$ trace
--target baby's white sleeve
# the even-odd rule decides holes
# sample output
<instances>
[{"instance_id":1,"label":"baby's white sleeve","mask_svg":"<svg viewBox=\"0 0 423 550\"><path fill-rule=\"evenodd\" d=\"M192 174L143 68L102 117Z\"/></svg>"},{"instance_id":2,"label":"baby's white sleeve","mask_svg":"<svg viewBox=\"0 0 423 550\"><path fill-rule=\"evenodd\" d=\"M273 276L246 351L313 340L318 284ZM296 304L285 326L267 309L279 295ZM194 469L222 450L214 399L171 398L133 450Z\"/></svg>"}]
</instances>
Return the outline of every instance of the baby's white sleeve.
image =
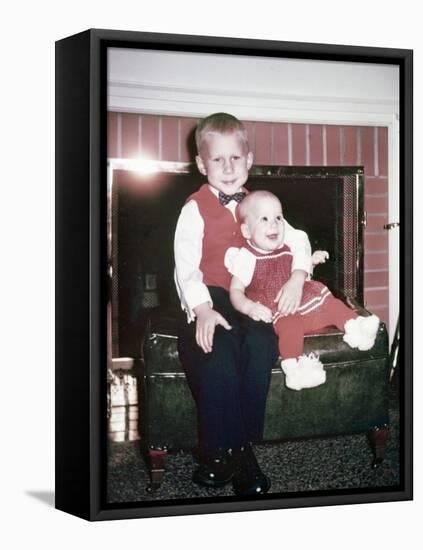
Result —
<instances>
[{"instance_id":1,"label":"baby's white sleeve","mask_svg":"<svg viewBox=\"0 0 423 550\"><path fill-rule=\"evenodd\" d=\"M240 280L247 288L251 282L254 272L256 259L255 259L254 255L245 248L239 248L231 247L226 251L224 263L230 273L240 279Z\"/></svg>"}]
</instances>

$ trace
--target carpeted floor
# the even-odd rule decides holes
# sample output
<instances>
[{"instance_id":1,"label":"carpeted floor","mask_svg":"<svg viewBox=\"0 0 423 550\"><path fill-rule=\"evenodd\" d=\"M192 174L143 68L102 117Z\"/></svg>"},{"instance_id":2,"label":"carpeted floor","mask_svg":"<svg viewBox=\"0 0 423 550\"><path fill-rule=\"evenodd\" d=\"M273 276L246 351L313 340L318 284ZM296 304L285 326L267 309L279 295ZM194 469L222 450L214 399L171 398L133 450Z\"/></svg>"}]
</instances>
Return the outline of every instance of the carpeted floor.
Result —
<instances>
[{"instance_id":1,"label":"carpeted floor","mask_svg":"<svg viewBox=\"0 0 423 550\"><path fill-rule=\"evenodd\" d=\"M399 415L397 389L393 386L390 397L390 435L384 461L378 469L371 469L372 453L365 434L267 444L255 446L256 455L263 469L270 477L272 482L271 493L282 494L292 492L315 491L335 489L347 489L392 487L400 485ZM165 476L162 486L154 492L148 492L149 478L146 466L140 452L139 442L128 442L116 443L110 442L109 446L108 465L108 503L129 503L145 501L208 497L232 496L231 485L218 489L210 490L198 487L190 481L195 463L190 452L181 452L171 453L167 459Z\"/></svg>"}]
</instances>

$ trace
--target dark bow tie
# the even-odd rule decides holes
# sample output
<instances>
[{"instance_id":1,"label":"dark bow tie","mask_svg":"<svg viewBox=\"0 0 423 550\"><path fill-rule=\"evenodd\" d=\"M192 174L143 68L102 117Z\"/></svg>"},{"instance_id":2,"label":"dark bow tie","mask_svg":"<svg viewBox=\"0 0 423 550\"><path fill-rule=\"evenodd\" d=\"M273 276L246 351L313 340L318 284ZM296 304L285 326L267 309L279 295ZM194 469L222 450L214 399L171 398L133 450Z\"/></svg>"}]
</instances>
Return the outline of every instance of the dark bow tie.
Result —
<instances>
[{"instance_id":1,"label":"dark bow tie","mask_svg":"<svg viewBox=\"0 0 423 550\"><path fill-rule=\"evenodd\" d=\"M247 193L243 192L238 192L232 195L228 195L223 193L224 192L219 191L219 201L222 205L226 205L232 200L234 200L239 203L243 200Z\"/></svg>"}]
</instances>

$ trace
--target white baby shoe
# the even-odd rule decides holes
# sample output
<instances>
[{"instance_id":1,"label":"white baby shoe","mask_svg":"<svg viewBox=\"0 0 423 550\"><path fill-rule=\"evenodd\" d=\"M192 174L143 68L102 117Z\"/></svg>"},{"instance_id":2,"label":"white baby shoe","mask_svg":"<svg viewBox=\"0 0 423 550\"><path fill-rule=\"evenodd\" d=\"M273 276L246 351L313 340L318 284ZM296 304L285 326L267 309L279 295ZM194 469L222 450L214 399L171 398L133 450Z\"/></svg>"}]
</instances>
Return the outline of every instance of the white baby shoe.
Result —
<instances>
[{"instance_id":1,"label":"white baby shoe","mask_svg":"<svg viewBox=\"0 0 423 550\"><path fill-rule=\"evenodd\" d=\"M379 318L375 315L365 317L361 316L348 320L345 324L345 332L343 339L350 347L357 348L362 351L370 350L374 345L380 322Z\"/></svg>"},{"instance_id":2,"label":"white baby shoe","mask_svg":"<svg viewBox=\"0 0 423 550\"><path fill-rule=\"evenodd\" d=\"M298 362L296 358L290 358L281 361L281 367L285 375L285 384L288 388L297 390L301 389L298 374Z\"/></svg>"},{"instance_id":3,"label":"white baby shoe","mask_svg":"<svg viewBox=\"0 0 423 550\"><path fill-rule=\"evenodd\" d=\"M315 387L323 384L326 380L326 373L318 357L311 352L308 356L304 355L300 356L298 360L294 358L287 359L282 361L281 364L282 369L286 377L285 379L285 383L288 388L298 391L302 389Z\"/></svg>"},{"instance_id":4,"label":"white baby shoe","mask_svg":"<svg viewBox=\"0 0 423 550\"><path fill-rule=\"evenodd\" d=\"M362 338L359 344L358 349L363 351L371 349L374 345L379 327L380 319L376 315L372 315L367 317L362 318L361 325Z\"/></svg>"}]
</instances>

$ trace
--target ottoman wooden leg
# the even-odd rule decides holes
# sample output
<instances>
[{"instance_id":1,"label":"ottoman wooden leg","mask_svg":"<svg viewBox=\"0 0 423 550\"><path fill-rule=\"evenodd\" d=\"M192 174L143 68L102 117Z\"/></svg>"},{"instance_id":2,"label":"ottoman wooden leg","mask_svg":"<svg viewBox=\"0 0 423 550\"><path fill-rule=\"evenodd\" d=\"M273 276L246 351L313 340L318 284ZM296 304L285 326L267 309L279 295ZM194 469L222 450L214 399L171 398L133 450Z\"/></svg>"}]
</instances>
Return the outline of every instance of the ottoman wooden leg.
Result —
<instances>
[{"instance_id":1,"label":"ottoman wooden leg","mask_svg":"<svg viewBox=\"0 0 423 550\"><path fill-rule=\"evenodd\" d=\"M161 486L163 480L165 469L165 462L167 455L167 449L154 449L150 448L148 451L148 458L150 474L151 483L147 489L150 492L157 489Z\"/></svg>"},{"instance_id":2,"label":"ottoman wooden leg","mask_svg":"<svg viewBox=\"0 0 423 550\"><path fill-rule=\"evenodd\" d=\"M384 457L387 442L389 435L389 425L382 425L384 426L374 428L368 433L368 437L374 454L374 458L372 464L372 468L378 468L382 462Z\"/></svg>"}]
</instances>

